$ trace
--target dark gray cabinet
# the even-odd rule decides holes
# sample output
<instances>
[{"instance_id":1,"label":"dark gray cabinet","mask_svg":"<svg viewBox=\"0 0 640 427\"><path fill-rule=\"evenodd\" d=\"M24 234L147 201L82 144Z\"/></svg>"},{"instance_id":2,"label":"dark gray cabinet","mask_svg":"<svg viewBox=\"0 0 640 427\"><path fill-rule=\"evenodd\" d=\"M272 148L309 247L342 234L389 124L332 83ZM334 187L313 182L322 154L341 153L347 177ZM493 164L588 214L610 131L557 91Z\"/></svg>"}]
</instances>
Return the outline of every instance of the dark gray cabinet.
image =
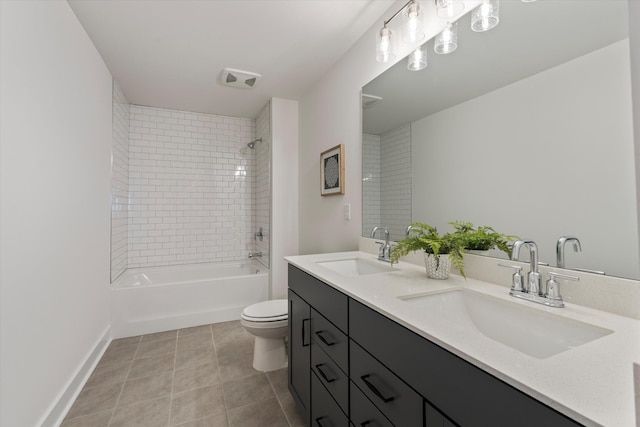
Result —
<instances>
[{"instance_id":1,"label":"dark gray cabinet","mask_svg":"<svg viewBox=\"0 0 640 427\"><path fill-rule=\"evenodd\" d=\"M354 300L314 277L289 264L290 331L289 342L289 388L296 401L306 413L309 424L314 427L340 426L371 427L399 426L404 427L504 426L535 427L541 426L574 427L580 424L366 306Z\"/></svg>"}]
</instances>

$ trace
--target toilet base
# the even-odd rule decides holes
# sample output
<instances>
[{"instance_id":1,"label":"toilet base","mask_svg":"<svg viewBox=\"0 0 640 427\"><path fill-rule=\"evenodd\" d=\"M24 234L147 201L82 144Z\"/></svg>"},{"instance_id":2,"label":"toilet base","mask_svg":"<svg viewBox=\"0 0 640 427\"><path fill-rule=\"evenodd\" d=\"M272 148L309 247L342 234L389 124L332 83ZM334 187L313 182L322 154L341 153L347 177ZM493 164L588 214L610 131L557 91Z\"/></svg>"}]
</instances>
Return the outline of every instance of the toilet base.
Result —
<instances>
[{"instance_id":1,"label":"toilet base","mask_svg":"<svg viewBox=\"0 0 640 427\"><path fill-rule=\"evenodd\" d=\"M275 338L268 338L256 336L255 338L253 364L253 368L262 372L268 372L281 369L288 366L288 361L286 343L285 339L283 337Z\"/></svg>"}]
</instances>

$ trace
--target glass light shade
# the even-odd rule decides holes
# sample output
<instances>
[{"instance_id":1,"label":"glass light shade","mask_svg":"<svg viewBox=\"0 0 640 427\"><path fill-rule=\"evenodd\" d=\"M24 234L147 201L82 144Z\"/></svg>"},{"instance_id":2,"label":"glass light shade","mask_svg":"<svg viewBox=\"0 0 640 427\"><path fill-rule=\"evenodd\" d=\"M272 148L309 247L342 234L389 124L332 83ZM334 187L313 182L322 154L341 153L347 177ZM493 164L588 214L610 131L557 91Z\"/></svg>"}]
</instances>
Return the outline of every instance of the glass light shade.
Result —
<instances>
[{"instance_id":1,"label":"glass light shade","mask_svg":"<svg viewBox=\"0 0 640 427\"><path fill-rule=\"evenodd\" d=\"M378 62L385 63L395 58L394 46L393 41L393 32L389 28L385 26L377 33L376 38L376 59Z\"/></svg>"},{"instance_id":2,"label":"glass light shade","mask_svg":"<svg viewBox=\"0 0 640 427\"><path fill-rule=\"evenodd\" d=\"M471 29L476 32L480 32L487 31L495 27L499 22L499 0L483 0L481 4L472 11L471 22Z\"/></svg>"},{"instance_id":3,"label":"glass light shade","mask_svg":"<svg viewBox=\"0 0 640 427\"><path fill-rule=\"evenodd\" d=\"M453 23L448 23L446 27L436 37L434 43L434 51L439 54L446 54L451 53L456 50L458 37L457 30L457 22Z\"/></svg>"},{"instance_id":4,"label":"glass light shade","mask_svg":"<svg viewBox=\"0 0 640 427\"><path fill-rule=\"evenodd\" d=\"M427 67L427 52L423 45L415 49L408 57L408 61L407 66L408 70L413 71L418 71L423 69Z\"/></svg>"},{"instance_id":5,"label":"glass light shade","mask_svg":"<svg viewBox=\"0 0 640 427\"><path fill-rule=\"evenodd\" d=\"M403 42L410 43L418 42L425 37L423 30L423 17L421 5L415 1L408 4L403 11L402 15L403 17Z\"/></svg>"},{"instance_id":6,"label":"glass light shade","mask_svg":"<svg viewBox=\"0 0 640 427\"><path fill-rule=\"evenodd\" d=\"M436 0L437 9L437 13L438 17L442 18L449 19L463 12L465 5L462 1L458 0Z\"/></svg>"}]
</instances>

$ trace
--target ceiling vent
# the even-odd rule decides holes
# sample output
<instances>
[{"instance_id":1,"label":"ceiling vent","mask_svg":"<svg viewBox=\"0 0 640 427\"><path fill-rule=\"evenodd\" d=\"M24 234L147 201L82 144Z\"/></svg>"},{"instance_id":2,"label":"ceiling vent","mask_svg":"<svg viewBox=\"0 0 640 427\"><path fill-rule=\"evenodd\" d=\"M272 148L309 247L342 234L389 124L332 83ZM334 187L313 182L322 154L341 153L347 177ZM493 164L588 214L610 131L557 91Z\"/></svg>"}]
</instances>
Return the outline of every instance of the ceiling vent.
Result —
<instances>
[{"instance_id":1,"label":"ceiling vent","mask_svg":"<svg viewBox=\"0 0 640 427\"><path fill-rule=\"evenodd\" d=\"M253 88L261 77L261 75L256 73L234 69L229 68L225 68L222 73L222 84L232 87L240 88L249 89Z\"/></svg>"},{"instance_id":2,"label":"ceiling vent","mask_svg":"<svg viewBox=\"0 0 640 427\"><path fill-rule=\"evenodd\" d=\"M378 96L366 94L362 93L362 108L364 109L368 109L372 107L384 98Z\"/></svg>"}]
</instances>

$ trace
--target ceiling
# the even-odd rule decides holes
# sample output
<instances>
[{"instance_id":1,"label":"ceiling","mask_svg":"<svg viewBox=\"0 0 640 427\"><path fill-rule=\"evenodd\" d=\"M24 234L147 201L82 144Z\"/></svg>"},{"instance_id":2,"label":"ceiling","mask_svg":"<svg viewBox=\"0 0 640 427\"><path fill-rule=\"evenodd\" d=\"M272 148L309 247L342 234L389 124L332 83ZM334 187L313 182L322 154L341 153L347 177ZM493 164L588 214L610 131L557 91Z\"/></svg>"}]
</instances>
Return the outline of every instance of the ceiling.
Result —
<instances>
[{"instance_id":1,"label":"ceiling","mask_svg":"<svg viewBox=\"0 0 640 427\"><path fill-rule=\"evenodd\" d=\"M363 114L363 125L365 133L378 135L401 126L538 73L628 37L628 1L618 0L542 0L530 3L510 0L500 2L500 22L497 27L485 33L475 33L470 30L470 16L462 16L458 22L458 50L448 55L434 54L432 41L427 43L428 65L426 69L416 72L406 70L406 61L402 60L363 88L363 93L384 98Z\"/></svg>"},{"instance_id":2,"label":"ceiling","mask_svg":"<svg viewBox=\"0 0 640 427\"><path fill-rule=\"evenodd\" d=\"M390 0L92 0L67 0L105 61L106 65L125 93L130 103L164 108L231 116L255 118L271 97L298 99L373 25L394 2ZM259 73L263 76L253 89L230 88L221 84L221 72L226 67Z\"/></svg>"}]
</instances>

